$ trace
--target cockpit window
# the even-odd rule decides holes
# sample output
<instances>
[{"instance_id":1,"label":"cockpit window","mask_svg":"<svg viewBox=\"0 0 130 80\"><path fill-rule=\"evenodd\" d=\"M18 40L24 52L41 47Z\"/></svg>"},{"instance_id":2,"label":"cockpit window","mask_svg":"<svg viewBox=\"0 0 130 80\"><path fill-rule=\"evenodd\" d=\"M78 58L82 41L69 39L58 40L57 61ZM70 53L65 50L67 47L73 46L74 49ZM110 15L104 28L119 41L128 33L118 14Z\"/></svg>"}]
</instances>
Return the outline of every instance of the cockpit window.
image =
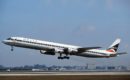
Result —
<instances>
[{"instance_id":1,"label":"cockpit window","mask_svg":"<svg viewBox=\"0 0 130 80\"><path fill-rule=\"evenodd\" d=\"M7 38L7 40L10 40L12 38Z\"/></svg>"},{"instance_id":2,"label":"cockpit window","mask_svg":"<svg viewBox=\"0 0 130 80\"><path fill-rule=\"evenodd\" d=\"M12 40L12 38L7 38L7 40Z\"/></svg>"}]
</instances>

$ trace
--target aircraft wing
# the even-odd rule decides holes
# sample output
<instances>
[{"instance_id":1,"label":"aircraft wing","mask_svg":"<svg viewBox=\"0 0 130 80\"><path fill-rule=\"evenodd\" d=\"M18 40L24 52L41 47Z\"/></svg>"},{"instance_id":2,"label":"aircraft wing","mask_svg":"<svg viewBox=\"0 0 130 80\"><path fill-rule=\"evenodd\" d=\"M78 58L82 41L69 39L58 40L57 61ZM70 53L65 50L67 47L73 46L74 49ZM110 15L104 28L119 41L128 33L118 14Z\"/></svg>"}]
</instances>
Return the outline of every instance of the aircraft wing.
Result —
<instances>
[{"instance_id":1,"label":"aircraft wing","mask_svg":"<svg viewBox=\"0 0 130 80\"><path fill-rule=\"evenodd\" d=\"M91 49L97 49L102 47L84 47L82 48L78 48L78 52L81 53Z\"/></svg>"},{"instance_id":2,"label":"aircraft wing","mask_svg":"<svg viewBox=\"0 0 130 80\"><path fill-rule=\"evenodd\" d=\"M117 55L127 54L127 52L120 52L122 53L117 53Z\"/></svg>"}]
</instances>

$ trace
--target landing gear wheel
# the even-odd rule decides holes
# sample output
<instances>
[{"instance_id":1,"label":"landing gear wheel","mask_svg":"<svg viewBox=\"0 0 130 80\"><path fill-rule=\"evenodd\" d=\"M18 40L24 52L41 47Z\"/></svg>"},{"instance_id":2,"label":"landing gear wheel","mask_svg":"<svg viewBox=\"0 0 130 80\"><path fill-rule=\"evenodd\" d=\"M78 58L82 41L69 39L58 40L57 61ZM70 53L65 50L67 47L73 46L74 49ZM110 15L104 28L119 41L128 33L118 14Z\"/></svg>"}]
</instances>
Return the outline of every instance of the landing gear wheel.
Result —
<instances>
[{"instance_id":1,"label":"landing gear wheel","mask_svg":"<svg viewBox=\"0 0 130 80\"><path fill-rule=\"evenodd\" d=\"M63 59L62 54L61 52L60 55L58 58L59 59Z\"/></svg>"},{"instance_id":2,"label":"landing gear wheel","mask_svg":"<svg viewBox=\"0 0 130 80\"><path fill-rule=\"evenodd\" d=\"M64 59L69 59L71 57L65 56L64 55Z\"/></svg>"},{"instance_id":3,"label":"landing gear wheel","mask_svg":"<svg viewBox=\"0 0 130 80\"><path fill-rule=\"evenodd\" d=\"M57 58L60 59L60 57Z\"/></svg>"},{"instance_id":4,"label":"landing gear wheel","mask_svg":"<svg viewBox=\"0 0 130 80\"><path fill-rule=\"evenodd\" d=\"M65 59L69 59L69 57L67 53L66 56L64 56Z\"/></svg>"},{"instance_id":5,"label":"landing gear wheel","mask_svg":"<svg viewBox=\"0 0 130 80\"><path fill-rule=\"evenodd\" d=\"M69 58L67 53L65 57L64 55L62 58L62 54L61 52L59 57L58 55L58 59L62 59L61 60L65 59L69 59L70 57Z\"/></svg>"},{"instance_id":6,"label":"landing gear wheel","mask_svg":"<svg viewBox=\"0 0 130 80\"><path fill-rule=\"evenodd\" d=\"M64 58L59 56L58 59L59 59L63 60Z\"/></svg>"},{"instance_id":7,"label":"landing gear wheel","mask_svg":"<svg viewBox=\"0 0 130 80\"><path fill-rule=\"evenodd\" d=\"M70 57L66 57L66 59L70 59Z\"/></svg>"}]
</instances>

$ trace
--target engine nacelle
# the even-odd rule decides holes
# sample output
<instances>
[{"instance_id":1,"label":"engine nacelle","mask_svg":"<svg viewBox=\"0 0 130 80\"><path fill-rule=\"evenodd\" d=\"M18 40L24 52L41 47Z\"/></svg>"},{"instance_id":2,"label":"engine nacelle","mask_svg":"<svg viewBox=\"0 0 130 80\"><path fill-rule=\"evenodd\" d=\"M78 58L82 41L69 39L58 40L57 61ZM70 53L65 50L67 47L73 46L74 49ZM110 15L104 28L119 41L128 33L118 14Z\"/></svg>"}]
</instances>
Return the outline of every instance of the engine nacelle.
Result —
<instances>
[{"instance_id":1,"label":"engine nacelle","mask_svg":"<svg viewBox=\"0 0 130 80\"><path fill-rule=\"evenodd\" d=\"M72 55L78 52L76 49L71 49L65 48L64 51L65 54L69 54Z\"/></svg>"},{"instance_id":2,"label":"engine nacelle","mask_svg":"<svg viewBox=\"0 0 130 80\"><path fill-rule=\"evenodd\" d=\"M40 50L41 55L42 54L51 55L55 55L55 52L49 52L42 50Z\"/></svg>"}]
</instances>

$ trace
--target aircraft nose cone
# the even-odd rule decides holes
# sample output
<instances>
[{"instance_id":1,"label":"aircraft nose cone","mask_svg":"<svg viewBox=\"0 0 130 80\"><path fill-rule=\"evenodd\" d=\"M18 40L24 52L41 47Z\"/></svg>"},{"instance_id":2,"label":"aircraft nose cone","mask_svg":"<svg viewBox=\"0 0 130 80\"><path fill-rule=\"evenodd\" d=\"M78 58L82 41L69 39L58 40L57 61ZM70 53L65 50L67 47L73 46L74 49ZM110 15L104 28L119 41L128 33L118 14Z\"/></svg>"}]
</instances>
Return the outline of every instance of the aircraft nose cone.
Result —
<instances>
[{"instance_id":1,"label":"aircraft nose cone","mask_svg":"<svg viewBox=\"0 0 130 80\"><path fill-rule=\"evenodd\" d=\"M4 40L1 42L5 44L6 42L6 40Z\"/></svg>"}]
</instances>

